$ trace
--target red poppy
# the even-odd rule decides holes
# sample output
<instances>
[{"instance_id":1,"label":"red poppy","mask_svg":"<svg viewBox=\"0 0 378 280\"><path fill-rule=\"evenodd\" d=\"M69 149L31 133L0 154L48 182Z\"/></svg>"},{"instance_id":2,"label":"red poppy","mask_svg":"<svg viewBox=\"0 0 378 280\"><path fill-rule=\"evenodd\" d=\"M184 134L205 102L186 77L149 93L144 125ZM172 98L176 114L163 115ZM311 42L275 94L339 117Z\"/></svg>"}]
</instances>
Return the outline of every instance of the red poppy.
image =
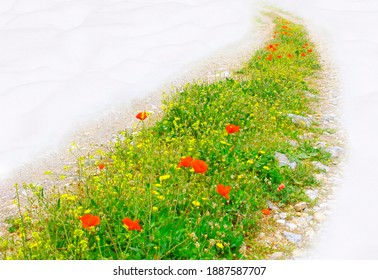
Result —
<instances>
[{"instance_id":1,"label":"red poppy","mask_svg":"<svg viewBox=\"0 0 378 280\"><path fill-rule=\"evenodd\" d=\"M231 186L225 186L221 184L220 183L217 187L217 191L220 195L224 197L228 200L229 200L229 193L231 189Z\"/></svg>"},{"instance_id":2,"label":"red poppy","mask_svg":"<svg viewBox=\"0 0 378 280\"><path fill-rule=\"evenodd\" d=\"M271 211L269 208L266 208L262 210L262 213L265 215L269 215Z\"/></svg>"},{"instance_id":3,"label":"red poppy","mask_svg":"<svg viewBox=\"0 0 378 280\"><path fill-rule=\"evenodd\" d=\"M301 53L301 56L304 57L306 56L306 53Z\"/></svg>"},{"instance_id":4,"label":"red poppy","mask_svg":"<svg viewBox=\"0 0 378 280\"><path fill-rule=\"evenodd\" d=\"M278 46L280 45L277 43L275 44L271 44L266 47L267 50L272 51L276 51Z\"/></svg>"},{"instance_id":5,"label":"red poppy","mask_svg":"<svg viewBox=\"0 0 378 280\"><path fill-rule=\"evenodd\" d=\"M105 165L104 163L100 163L99 162L98 167L100 170L104 169Z\"/></svg>"},{"instance_id":6,"label":"red poppy","mask_svg":"<svg viewBox=\"0 0 378 280\"><path fill-rule=\"evenodd\" d=\"M280 55L278 55L277 58L280 59L283 57Z\"/></svg>"},{"instance_id":7,"label":"red poppy","mask_svg":"<svg viewBox=\"0 0 378 280\"><path fill-rule=\"evenodd\" d=\"M136 118L142 120L142 121L146 119L148 115L147 114L146 112L139 112L136 116Z\"/></svg>"},{"instance_id":8,"label":"red poppy","mask_svg":"<svg viewBox=\"0 0 378 280\"><path fill-rule=\"evenodd\" d=\"M288 55L289 58L293 58L294 57L290 52Z\"/></svg>"},{"instance_id":9,"label":"red poppy","mask_svg":"<svg viewBox=\"0 0 378 280\"><path fill-rule=\"evenodd\" d=\"M126 218L122 219L123 224L127 226L128 230L134 230L141 231L142 227L139 224L139 220L132 221L130 218Z\"/></svg>"},{"instance_id":10,"label":"red poppy","mask_svg":"<svg viewBox=\"0 0 378 280\"><path fill-rule=\"evenodd\" d=\"M204 161L200 160L193 160L191 165L192 165L193 168L196 173L205 173L207 171L208 167L206 163Z\"/></svg>"},{"instance_id":11,"label":"red poppy","mask_svg":"<svg viewBox=\"0 0 378 280\"><path fill-rule=\"evenodd\" d=\"M271 54L269 54L267 58L267 60L271 61L273 59L273 55Z\"/></svg>"},{"instance_id":12,"label":"red poppy","mask_svg":"<svg viewBox=\"0 0 378 280\"><path fill-rule=\"evenodd\" d=\"M285 189L285 185L281 183L278 187L277 190L277 191L281 191L281 190Z\"/></svg>"},{"instance_id":13,"label":"red poppy","mask_svg":"<svg viewBox=\"0 0 378 280\"><path fill-rule=\"evenodd\" d=\"M179 165L178 163L178 167L190 167L192 163L193 159L192 157L188 156L189 157L181 158Z\"/></svg>"},{"instance_id":14,"label":"red poppy","mask_svg":"<svg viewBox=\"0 0 378 280\"><path fill-rule=\"evenodd\" d=\"M82 216L81 215L80 219L82 223L82 225L85 229L89 229L91 227L96 226L100 224L100 218L99 216L95 216L91 214L86 214Z\"/></svg>"},{"instance_id":15,"label":"red poppy","mask_svg":"<svg viewBox=\"0 0 378 280\"><path fill-rule=\"evenodd\" d=\"M312 49L308 49L307 52L310 53L312 52Z\"/></svg>"},{"instance_id":16,"label":"red poppy","mask_svg":"<svg viewBox=\"0 0 378 280\"><path fill-rule=\"evenodd\" d=\"M234 133L239 132L240 128L240 126L237 126L232 124L228 124L227 126L226 124L226 129L228 133L229 134L230 134Z\"/></svg>"}]
</instances>

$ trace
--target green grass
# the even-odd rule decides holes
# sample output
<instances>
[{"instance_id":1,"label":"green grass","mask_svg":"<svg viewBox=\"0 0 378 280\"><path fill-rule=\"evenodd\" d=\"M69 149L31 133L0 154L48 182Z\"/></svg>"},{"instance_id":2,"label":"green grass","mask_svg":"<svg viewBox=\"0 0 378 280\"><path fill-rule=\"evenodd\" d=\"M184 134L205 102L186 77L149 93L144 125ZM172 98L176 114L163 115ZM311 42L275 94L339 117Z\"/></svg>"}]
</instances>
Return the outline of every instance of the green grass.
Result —
<instances>
[{"instance_id":1,"label":"green grass","mask_svg":"<svg viewBox=\"0 0 378 280\"><path fill-rule=\"evenodd\" d=\"M164 101L164 115L158 119L148 116L135 131L124 131L116 143L108 149L89 156L95 162L88 167L86 158L78 157L78 178L64 194L58 192L46 195L42 186L28 185L22 186L30 191L29 204L24 205L20 215L9 220L9 234L0 240L0 249L4 259L224 259L265 258L271 249L257 242L255 238L262 229L262 220L267 219L261 211L267 208L268 200L282 206L308 200L304 192L304 186L316 186L315 170L310 161L326 162L330 155L314 147L314 140L304 140L303 136L312 133L315 139L323 132L314 124L310 127L293 123L289 117L290 113L305 116L313 113L310 99L304 92L318 93L311 79L320 69L315 47L302 26L277 18L274 37L252 56L246 65L229 78L211 83L189 83L179 92L170 94ZM206 173L197 173L190 167L177 168L181 158L188 156L204 161L208 167ZM277 151L284 154L297 163L297 168L280 167L274 155ZM80 219L86 212L100 217L100 223L85 229ZM139 221L142 231L126 227L122 222L125 217ZM216 192L218 184L232 187L228 199ZM225 128L229 123L241 127L238 132L228 134ZM242 254L241 248L244 244L254 249L247 256ZM298 141L297 147L288 144L289 140ZM276 190L280 184L286 185L282 191Z\"/></svg>"}]
</instances>

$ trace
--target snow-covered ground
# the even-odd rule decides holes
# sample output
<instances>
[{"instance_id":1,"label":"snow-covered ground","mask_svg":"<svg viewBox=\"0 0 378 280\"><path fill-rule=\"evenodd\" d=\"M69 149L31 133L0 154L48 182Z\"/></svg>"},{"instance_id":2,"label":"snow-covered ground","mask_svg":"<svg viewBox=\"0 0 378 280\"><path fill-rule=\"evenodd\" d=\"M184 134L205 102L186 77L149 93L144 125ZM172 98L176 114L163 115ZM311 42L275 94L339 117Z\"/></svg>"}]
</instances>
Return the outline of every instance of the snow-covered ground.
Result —
<instances>
[{"instance_id":1,"label":"snow-covered ground","mask_svg":"<svg viewBox=\"0 0 378 280\"><path fill-rule=\"evenodd\" d=\"M319 0L315 1L293 0L269 0L265 1L303 18L314 31L322 36L339 71L340 85L340 96L342 117L341 121L346 130L348 139L347 156L343 171L344 175L341 181L335 196L335 200L331 205L330 217L325 225L319 238L313 245L309 257L315 259L378 259L378 220L377 216L378 198L378 131L378 28L378 1L372 0Z\"/></svg>"},{"instance_id":2,"label":"snow-covered ground","mask_svg":"<svg viewBox=\"0 0 378 280\"><path fill-rule=\"evenodd\" d=\"M82 0L69 1L64 0L0 0L0 182L16 169L38 157L46 155L58 148L79 125L94 120L104 115L115 106L130 104L134 98L142 98L158 88L173 75L184 71L187 65L212 54L215 51L239 40L249 31L253 11L248 0L229 1L225 0Z\"/></svg>"},{"instance_id":3,"label":"snow-covered ground","mask_svg":"<svg viewBox=\"0 0 378 280\"><path fill-rule=\"evenodd\" d=\"M262 8L256 2L276 5L303 18L312 30L322 36L339 70L342 111L342 123L348 134L348 154L340 189L333 204L330 218L324 227L324 231L310 252L310 258L378 259L378 221L376 211L378 203L378 181L375 176L378 172L378 88L376 79L378 71L378 2L373 0L264 0L258 1L246 0L94 0L0 0L0 182L11 172L34 159L56 149L77 126L102 116L115 105L127 105L135 97L141 98L158 88L173 75L183 71L187 65L205 57L217 50L241 39L250 27L251 16Z\"/></svg>"}]
</instances>

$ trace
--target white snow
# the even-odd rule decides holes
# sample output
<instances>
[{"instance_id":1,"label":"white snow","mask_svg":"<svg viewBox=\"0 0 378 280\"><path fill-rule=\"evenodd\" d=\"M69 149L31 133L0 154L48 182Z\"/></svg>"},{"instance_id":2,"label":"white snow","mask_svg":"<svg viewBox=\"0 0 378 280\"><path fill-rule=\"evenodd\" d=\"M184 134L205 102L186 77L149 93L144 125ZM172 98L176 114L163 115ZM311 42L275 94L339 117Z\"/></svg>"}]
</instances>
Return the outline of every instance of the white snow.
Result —
<instances>
[{"instance_id":1,"label":"white snow","mask_svg":"<svg viewBox=\"0 0 378 280\"><path fill-rule=\"evenodd\" d=\"M158 88L171 76L183 71L187 65L207 56L219 49L239 40L249 31L253 10L247 0L176 0L172 1L154 0L77 0L73 1L61 0L0 0L0 181L8 176L11 172L38 157L47 155L60 146L78 125L94 120L104 114L116 105L128 104L136 97L141 98Z\"/></svg>"}]
</instances>

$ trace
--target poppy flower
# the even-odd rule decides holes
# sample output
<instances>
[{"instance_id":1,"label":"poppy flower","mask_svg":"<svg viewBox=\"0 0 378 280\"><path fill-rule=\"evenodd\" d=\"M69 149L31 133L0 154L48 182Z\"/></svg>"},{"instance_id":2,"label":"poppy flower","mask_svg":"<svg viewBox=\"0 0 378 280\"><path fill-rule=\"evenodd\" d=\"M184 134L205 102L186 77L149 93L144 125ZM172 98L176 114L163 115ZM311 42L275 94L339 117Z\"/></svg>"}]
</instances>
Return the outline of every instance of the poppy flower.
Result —
<instances>
[{"instance_id":1,"label":"poppy flower","mask_svg":"<svg viewBox=\"0 0 378 280\"><path fill-rule=\"evenodd\" d=\"M98 167L100 170L104 169L105 166L104 163L100 163L99 162Z\"/></svg>"},{"instance_id":2,"label":"poppy flower","mask_svg":"<svg viewBox=\"0 0 378 280\"><path fill-rule=\"evenodd\" d=\"M270 214L271 210L268 208L264 208L266 209L262 209L262 213L267 216L268 215Z\"/></svg>"},{"instance_id":3,"label":"poppy flower","mask_svg":"<svg viewBox=\"0 0 378 280\"><path fill-rule=\"evenodd\" d=\"M227 126L226 124L226 129L228 133L229 134L230 134L234 133L239 132L240 126L237 126L232 124L228 124Z\"/></svg>"},{"instance_id":4,"label":"poppy flower","mask_svg":"<svg viewBox=\"0 0 378 280\"><path fill-rule=\"evenodd\" d=\"M228 200L229 200L229 193L231 189L231 186L225 186L221 184L220 183L217 187L217 191L220 195L224 197Z\"/></svg>"},{"instance_id":5,"label":"poppy flower","mask_svg":"<svg viewBox=\"0 0 378 280\"><path fill-rule=\"evenodd\" d=\"M308 49L307 52L310 53L312 52L312 49Z\"/></svg>"},{"instance_id":6,"label":"poppy flower","mask_svg":"<svg viewBox=\"0 0 378 280\"><path fill-rule=\"evenodd\" d=\"M146 119L148 115L147 114L146 112L139 112L136 116L137 119L142 120L142 121Z\"/></svg>"},{"instance_id":7,"label":"poppy flower","mask_svg":"<svg viewBox=\"0 0 378 280\"><path fill-rule=\"evenodd\" d=\"M96 226L100 224L100 218L99 216L95 216L91 214L86 214L82 216L81 215L80 219L82 223L82 225L85 229L89 229L91 227Z\"/></svg>"},{"instance_id":8,"label":"poppy flower","mask_svg":"<svg viewBox=\"0 0 378 280\"><path fill-rule=\"evenodd\" d=\"M192 163L193 159L192 157L188 156L187 157L181 158L180 163L179 161L178 167L190 167Z\"/></svg>"},{"instance_id":9,"label":"poppy flower","mask_svg":"<svg viewBox=\"0 0 378 280\"><path fill-rule=\"evenodd\" d=\"M267 58L267 60L271 61L273 59L273 55L271 54L269 54Z\"/></svg>"},{"instance_id":10,"label":"poppy flower","mask_svg":"<svg viewBox=\"0 0 378 280\"><path fill-rule=\"evenodd\" d=\"M290 52L288 55L289 58L293 58L294 57Z\"/></svg>"},{"instance_id":11,"label":"poppy flower","mask_svg":"<svg viewBox=\"0 0 378 280\"><path fill-rule=\"evenodd\" d=\"M129 218L125 218L123 219L122 220L123 224L128 227L126 228L129 230L134 230L141 231L142 227L139 224L139 220L136 220L134 221Z\"/></svg>"},{"instance_id":12,"label":"poppy flower","mask_svg":"<svg viewBox=\"0 0 378 280\"><path fill-rule=\"evenodd\" d=\"M304 57L306 56L306 53L301 53L301 56Z\"/></svg>"},{"instance_id":13,"label":"poppy flower","mask_svg":"<svg viewBox=\"0 0 378 280\"><path fill-rule=\"evenodd\" d=\"M266 49L270 51L274 51L272 52L276 51L278 46L280 45L278 44L271 44L267 46Z\"/></svg>"},{"instance_id":14,"label":"poppy flower","mask_svg":"<svg viewBox=\"0 0 378 280\"><path fill-rule=\"evenodd\" d=\"M191 165L192 165L193 168L196 173L205 173L207 171L208 167L206 163L204 161L200 160L193 160Z\"/></svg>"},{"instance_id":15,"label":"poppy flower","mask_svg":"<svg viewBox=\"0 0 378 280\"><path fill-rule=\"evenodd\" d=\"M285 189L285 185L284 184L280 184L277 189L277 191L281 191L281 190Z\"/></svg>"},{"instance_id":16,"label":"poppy flower","mask_svg":"<svg viewBox=\"0 0 378 280\"><path fill-rule=\"evenodd\" d=\"M280 59L283 57L280 55L278 55L277 58Z\"/></svg>"}]
</instances>

